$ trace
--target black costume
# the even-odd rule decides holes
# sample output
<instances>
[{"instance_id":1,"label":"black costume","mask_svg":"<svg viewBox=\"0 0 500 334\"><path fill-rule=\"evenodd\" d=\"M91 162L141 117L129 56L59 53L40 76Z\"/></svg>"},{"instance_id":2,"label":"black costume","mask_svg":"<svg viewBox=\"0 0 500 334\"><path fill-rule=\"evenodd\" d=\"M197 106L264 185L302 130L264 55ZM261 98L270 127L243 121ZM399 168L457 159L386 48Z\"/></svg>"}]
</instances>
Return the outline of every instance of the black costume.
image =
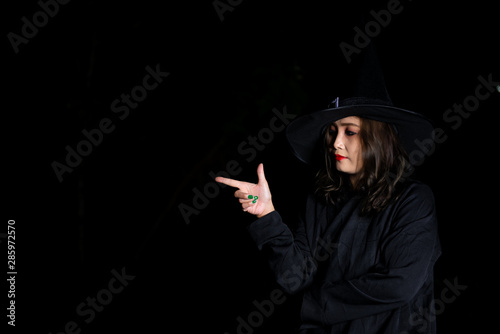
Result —
<instances>
[{"instance_id":1,"label":"black costume","mask_svg":"<svg viewBox=\"0 0 500 334\"><path fill-rule=\"evenodd\" d=\"M270 265L276 276L277 282L289 293L303 292L300 334L326 333L382 334L435 333L435 322L423 321L422 316L433 311L433 267L441 252L438 234L434 197L430 188L420 182L407 180L397 184L402 187L400 197L375 216L360 216L360 210L363 198L359 193L351 193L342 204L327 205L309 196L303 216L294 235L282 220L278 212L274 211L252 223L248 228L259 248L268 253ZM320 163L319 157L323 157L325 132L332 122L350 116L355 116L387 123L392 125L412 164L421 164L418 158L426 155L420 151L432 149L434 133L433 123L423 115L393 106L386 89L381 68L372 42L359 58L356 86L349 98L334 100L328 109L318 111L298 117L288 125L286 132L293 153L302 161L312 165Z\"/></svg>"},{"instance_id":2,"label":"black costume","mask_svg":"<svg viewBox=\"0 0 500 334\"><path fill-rule=\"evenodd\" d=\"M441 253L438 236L434 197L429 187L417 181L407 181L405 190L397 201L375 216L367 217L359 215L360 195L352 194L340 208L323 204L309 195L304 213L294 235L276 211L253 222L249 227L250 233L260 249L268 253L270 265L279 283L287 293L304 292L301 312L302 324L299 333L375 333L380 334L435 333L435 322L421 322L422 310L433 310L433 266Z\"/></svg>"}]
</instances>

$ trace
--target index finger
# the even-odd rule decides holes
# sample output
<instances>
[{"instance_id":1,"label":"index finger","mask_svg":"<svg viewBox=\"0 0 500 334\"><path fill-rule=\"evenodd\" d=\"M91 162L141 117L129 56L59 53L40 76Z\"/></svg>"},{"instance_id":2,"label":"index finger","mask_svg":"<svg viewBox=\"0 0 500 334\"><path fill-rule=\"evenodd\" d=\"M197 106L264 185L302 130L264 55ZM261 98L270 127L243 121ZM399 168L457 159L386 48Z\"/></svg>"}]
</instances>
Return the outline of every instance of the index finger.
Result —
<instances>
[{"instance_id":1,"label":"index finger","mask_svg":"<svg viewBox=\"0 0 500 334\"><path fill-rule=\"evenodd\" d=\"M215 181L221 183L228 185L232 187L239 188L241 187L242 183L241 181L231 179L218 176L218 177L215 178Z\"/></svg>"}]
</instances>

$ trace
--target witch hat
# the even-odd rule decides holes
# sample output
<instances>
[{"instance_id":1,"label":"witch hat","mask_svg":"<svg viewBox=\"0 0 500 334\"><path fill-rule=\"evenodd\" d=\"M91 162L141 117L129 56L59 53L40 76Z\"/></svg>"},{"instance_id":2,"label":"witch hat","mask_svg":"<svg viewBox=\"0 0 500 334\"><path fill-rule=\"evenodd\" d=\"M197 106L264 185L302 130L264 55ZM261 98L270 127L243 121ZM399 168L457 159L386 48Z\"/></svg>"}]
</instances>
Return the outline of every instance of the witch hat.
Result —
<instances>
[{"instance_id":1,"label":"witch hat","mask_svg":"<svg viewBox=\"0 0 500 334\"><path fill-rule=\"evenodd\" d=\"M327 127L333 122L349 116L356 116L392 124L398 135L400 142L410 159L411 165L419 165L427 153L432 151L434 143L434 128L431 120L421 114L393 106L392 102L387 91L382 70L379 64L373 40L359 57L355 69L355 80L348 97L342 99L338 97L331 103L328 108L298 117L289 124L286 131L287 138L292 151L299 160L309 164L316 165L322 147L324 135Z\"/></svg>"}]
</instances>

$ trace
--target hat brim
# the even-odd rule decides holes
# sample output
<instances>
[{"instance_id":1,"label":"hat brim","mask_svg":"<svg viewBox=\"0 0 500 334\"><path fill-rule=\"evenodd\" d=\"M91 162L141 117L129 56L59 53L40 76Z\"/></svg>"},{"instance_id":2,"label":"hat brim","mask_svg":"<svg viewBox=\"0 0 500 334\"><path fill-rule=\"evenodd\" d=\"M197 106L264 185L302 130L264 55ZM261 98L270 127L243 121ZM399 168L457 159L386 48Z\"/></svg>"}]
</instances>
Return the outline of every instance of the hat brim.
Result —
<instances>
[{"instance_id":1,"label":"hat brim","mask_svg":"<svg viewBox=\"0 0 500 334\"><path fill-rule=\"evenodd\" d=\"M356 116L392 124L396 128L401 144L409 156L411 164L416 164L420 161L415 160L425 158L425 153L433 151L434 139L434 127L431 120L420 114L396 107L381 105L365 104L367 105L354 105L344 106L317 111L306 115L300 116L292 121L288 126L286 132L287 138L293 152L298 159L309 164L316 164L319 157L317 152L322 150L324 130L327 125L340 119L351 116ZM412 156L417 158L412 161ZM416 151L422 152L417 154Z\"/></svg>"}]
</instances>

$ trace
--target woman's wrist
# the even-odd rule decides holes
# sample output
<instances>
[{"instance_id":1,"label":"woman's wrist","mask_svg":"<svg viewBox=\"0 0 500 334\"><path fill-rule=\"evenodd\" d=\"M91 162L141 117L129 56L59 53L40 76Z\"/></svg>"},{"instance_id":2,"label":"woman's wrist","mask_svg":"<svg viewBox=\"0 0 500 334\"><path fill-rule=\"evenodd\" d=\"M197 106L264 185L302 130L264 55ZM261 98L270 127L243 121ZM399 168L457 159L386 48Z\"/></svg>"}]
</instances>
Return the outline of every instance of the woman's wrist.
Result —
<instances>
[{"instance_id":1,"label":"woman's wrist","mask_svg":"<svg viewBox=\"0 0 500 334\"><path fill-rule=\"evenodd\" d=\"M274 211L275 211L275 209L272 203L267 207L265 208L263 212L257 215L256 215L259 219Z\"/></svg>"}]
</instances>

